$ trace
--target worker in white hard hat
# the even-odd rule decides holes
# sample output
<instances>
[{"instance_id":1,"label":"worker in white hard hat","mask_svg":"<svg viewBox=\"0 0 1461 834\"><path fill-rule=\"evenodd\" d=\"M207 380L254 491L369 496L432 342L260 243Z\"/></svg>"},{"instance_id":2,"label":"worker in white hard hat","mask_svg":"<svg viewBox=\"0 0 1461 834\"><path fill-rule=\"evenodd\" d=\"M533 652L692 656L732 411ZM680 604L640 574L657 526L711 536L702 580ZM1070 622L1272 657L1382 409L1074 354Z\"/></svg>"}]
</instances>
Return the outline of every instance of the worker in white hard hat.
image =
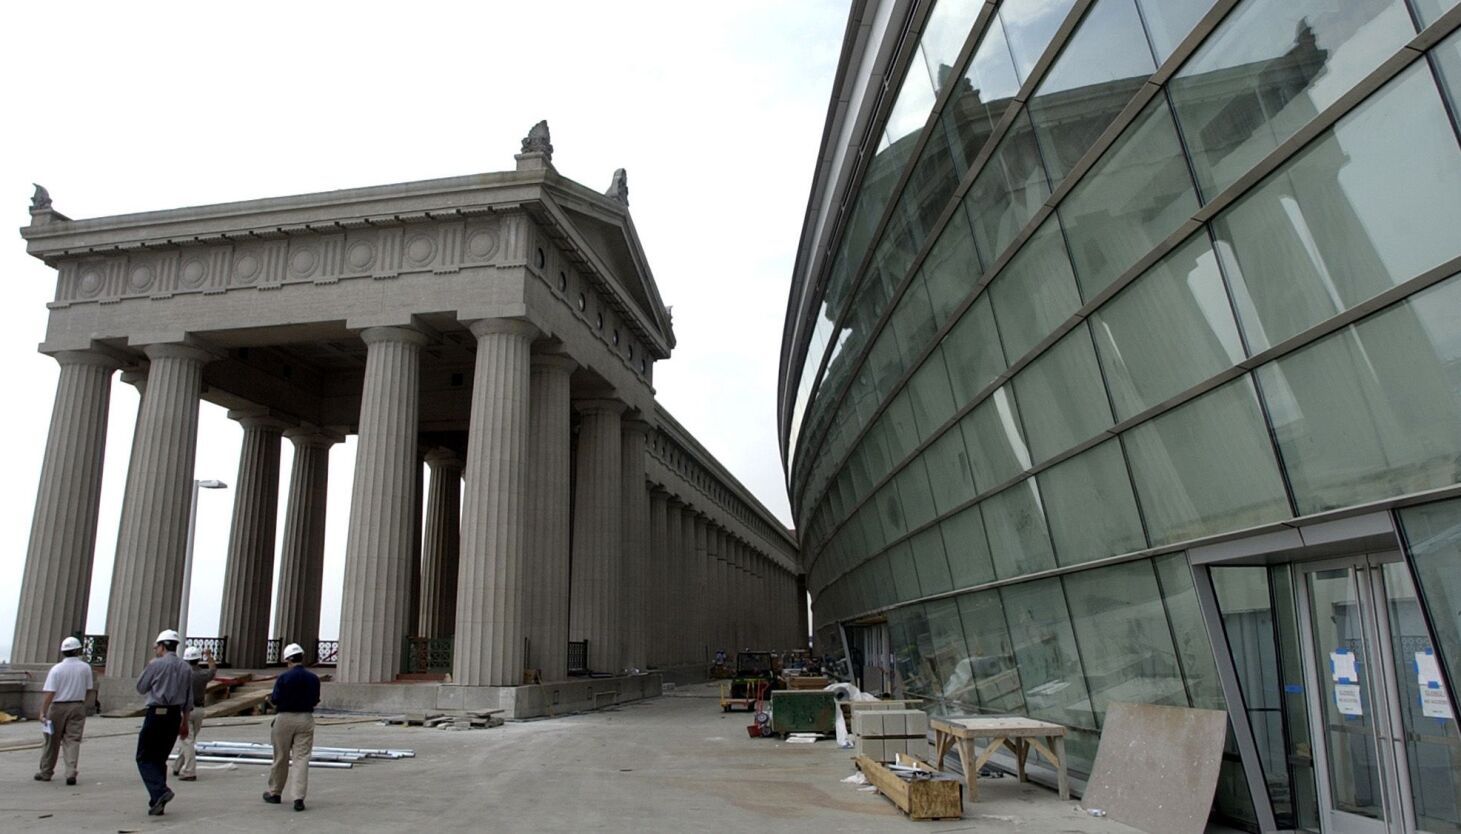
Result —
<instances>
[{"instance_id":1,"label":"worker in white hard hat","mask_svg":"<svg viewBox=\"0 0 1461 834\"><path fill-rule=\"evenodd\" d=\"M87 703L95 698L94 678L90 665L80 657L83 644L74 636L68 636L62 642L60 648L63 659L49 670L43 688L43 698L40 712L44 742L38 770L34 776L35 781L51 782L59 753L64 751L67 785L77 785L79 753L85 723Z\"/></svg>"},{"instance_id":2,"label":"worker in white hard hat","mask_svg":"<svg viewBox=\"0 0 1461 834\"><path fill-rule=\"evenodd\" d=\"M172 775L177 776L183 781L196 781L196 745L202 729L207 685L216 676L217 666L212 650L202 650L195 646L188 645L181 656L192 669L192 709L188 721L188 732L180 737L179 753L172 766ZM207 668L202 668L200 663L206 659Z\"/></svg>"},{"instance_id":3,"label":"worker in white hard hat","mask_svg":"<svg viewBox=\"0 0 1461 834\"><path fill-rule=\"evenodd\" d=\"M262 795L265 803L280 804L287 781L292 788L291 795L294 811L304 811L308 777L308 764L313 750L314 720L313 711L320 699L320 680L304 666L305 652L300 645L291 642L281 653L289 668L277 678L269 699L277 711L271 730L273 757L268 779L268 790Z\"/></svg>"},{"instance_id":4,"label":"worker in white hard hat","mask_svg":"<svg viewBox=\"0 0 1461 834\"><path fill-rule=\"evenodd\" d=\"M150 797L148 815L161 816L174 795L167 785L167 761L175 739L187 736L189 718L193 708L192 668L175 653L182 639L177 632L169 629L159 633L155 642L155 657L144 670L136 683L137 692L146 696L147 705L138 739L136 758L138 769Z\"/></svg>"}]
</instances>

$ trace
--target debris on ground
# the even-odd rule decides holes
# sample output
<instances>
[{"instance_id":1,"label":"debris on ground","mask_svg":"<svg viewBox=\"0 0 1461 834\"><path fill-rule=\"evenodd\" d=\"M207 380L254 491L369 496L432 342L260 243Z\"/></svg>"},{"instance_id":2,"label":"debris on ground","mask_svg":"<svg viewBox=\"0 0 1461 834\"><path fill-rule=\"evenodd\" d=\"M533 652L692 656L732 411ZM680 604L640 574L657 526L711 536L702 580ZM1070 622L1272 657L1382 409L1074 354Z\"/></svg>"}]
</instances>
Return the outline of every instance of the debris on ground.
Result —
<instances>
[{"instance_id":1,"label":"debris on ground","mask_svg":"<svg viewBox=\"0 0 1461 834\"><path fill-rule=\"evenodd\" d=\"M378 719L379 724L392 726L415 726L451 730L483 729L502 726L505 722L501 715L503 709L488 709L490 710L417 713L408 713L401 716L390 716Z\"/></svg>"}]
</instances>

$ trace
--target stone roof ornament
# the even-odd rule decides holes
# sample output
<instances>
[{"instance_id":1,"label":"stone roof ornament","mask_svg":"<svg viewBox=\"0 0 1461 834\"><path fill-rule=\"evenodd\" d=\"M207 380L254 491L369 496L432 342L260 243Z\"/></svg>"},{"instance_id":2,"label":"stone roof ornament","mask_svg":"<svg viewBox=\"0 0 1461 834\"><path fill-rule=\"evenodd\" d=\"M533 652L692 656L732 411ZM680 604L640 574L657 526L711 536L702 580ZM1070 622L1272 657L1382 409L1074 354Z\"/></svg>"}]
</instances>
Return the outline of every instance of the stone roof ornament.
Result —
<instances>
[{"instance_id":1,"label":"stone roof ornament","mask_svg":"<svg viewBox=\"0 0 1461 834\"><path fill-rule=\"evenodd\" d=\"M53 208L51 197L46 187L33 183L35 190L31 199L29 210L31 217L31 226L40 226L56 221L66 221L70 219Z\"/></svg>"},{"instance_id":2,"label":"stone roof ornament","mask_svg":"<svg viewBox=\"0 0 1461 834\"><path fill-rule=\"evenodd\" d=\"M628 197L629 191L627 184L627 178L626 169L620 168L614 172L611 184L605 195L619 202L627 207L629 203Z\"/></svg>"},{"instance_id":3,"label":"stone roof ornament","mask_svg":"<svg viewBox=\"0 0 1461 834\"><path fill-rule=\"evenodd\" d=\"M551 166L553 149L547 120L542 120L533 126L521 143L521 152L515 156L517 163L517 170L542 170Z\"/></svg>"},{"instance_id":4,"label":"stone roof ornament","mask_svg":"<svg viewBox=\"0 0 1461 834\"><path fill-rule=\"evenodd\" d=\"M52 200L47 189L43 186L33 183L35 190L31 200L31 210L43 210L50 209L52 205Z\"/></svg>"}]
</instances>

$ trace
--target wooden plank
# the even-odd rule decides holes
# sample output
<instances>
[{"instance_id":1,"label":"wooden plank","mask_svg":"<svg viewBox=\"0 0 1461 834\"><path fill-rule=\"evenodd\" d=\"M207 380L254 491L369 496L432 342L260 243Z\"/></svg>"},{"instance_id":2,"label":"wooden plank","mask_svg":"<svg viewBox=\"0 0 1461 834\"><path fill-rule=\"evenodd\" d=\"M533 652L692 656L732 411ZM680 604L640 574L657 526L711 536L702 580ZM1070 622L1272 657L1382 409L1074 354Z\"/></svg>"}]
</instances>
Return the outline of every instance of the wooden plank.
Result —
<instances>
[{"instance_id":1,"label":"wooden plank","mask_svg":"<svg viewBox=\"0 0 1461 834\"><path fill-rule=\"evenodd\" d=\"M873 786L913 820L957 819L962 817L962 788L958 781L950 779L927 779L905 780L891 770L865 756L858 756L854 760ZM937 773L934 769L918 758L904 755L899 758L900 763L908 764L928 773Z\"/></svg>"},{"instance_id":2,"label":"wooden plank","mask_svg":"<svg viewBox=\"0 0 1461 834\"><path fill-rule=\"evenodd\" d=\"M232 697L206 708L205 719L236 715L250 712L264 704L272 690L268 687L262 687L257 689L241 690Z\"/></svg>"}]
</instances>

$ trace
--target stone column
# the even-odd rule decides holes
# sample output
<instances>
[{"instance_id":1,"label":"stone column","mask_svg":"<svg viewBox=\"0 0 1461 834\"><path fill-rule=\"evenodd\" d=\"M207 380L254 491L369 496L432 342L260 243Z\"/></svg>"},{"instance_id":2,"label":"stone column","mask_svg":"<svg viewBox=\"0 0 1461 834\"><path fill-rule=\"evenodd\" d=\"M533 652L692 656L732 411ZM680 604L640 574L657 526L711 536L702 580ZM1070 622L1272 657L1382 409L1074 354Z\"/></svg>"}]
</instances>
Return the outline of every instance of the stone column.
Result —
<instances>
[{"instance_id":1,"label":"stone column","mask_svg":"<svg viewBox=\"0 0 1461 834\"><path fill-rule=\"evenodd\" d=\"M266 663L275 552L281 441L285 423L266 415L232 410L228 416L240 422L243 432L220 610L219 633L227 638L227 659L231 665L241 668L262 668Z\"/></svg>"},{"instance_id":2,"label":"stone column","mask_svg":"<svg viewBox=\"0 0 1461 834\"><path fill-rule=\"evenodd\" d=\"M683 525L682 518L685 511L685 505L671 496L666 502L666 556L664 564L664 579L666 598L663 615L666 626L665 633L667 665L676 666L684 662L683 650L685 625L684 614L686 609L685 562L681 546Z\"/></svg>"},{"instance_id":3,"label":"stone column","mask_svg":"<svg viewBox=\"0 0 1461 834\"><path fill-rule=\"evenodd\" d=\"M275 606L275 634L284 646L292 641L305 649L307 661L317 660L325 540L330 447L344 439L338 435L316 429L299 428L286 431L294 450L280 561L280 574Z\"/></svg>"},{"instance_id":4,"label":"stone column","mask_svg":"<svg viewBox=\"0 0 1461 834\"><path fill-rule=\"evenodd\" d=\"M708 517L698 514L693 521L694 549L692 585L692 591L695 601L694 611L695 615L694 625L693 662L704 664L710 651L710 632L714 621L712 608L707 604L709 599L709 534Z\"/></svg>"},{"instance_id":5,"label":"stone column","mask_svg":"<svg viewBox=\"0 0 1461 834\"><path fill-rule=\"evenodd\" d=\"M682 662L689 664L697 663L701 654L701 642L698 630L700 622L699 610L697 553L695 531L697 513L692 507L681 513L682 530L680 538L682 571L681 626L682 643L681 652Z\"/></svg>"},{"instance_id":6,"label":"stone column","mask_svg":"<svg viewBox=\"0 0 1461 834\"><path fill-rule=\"evenodd\" d=\"M527 535L523 571L526 598L527 666L540 670L544 681L561 681L567 678L567 643L569 639L569 581L572 485L570 380L576 365L569 357L557 354L540 354L532 356L529 387L528 465L525 506Z\"/></svg>"},{"instance_id":7,"label":"stone column","mask_svg":"<svg viewBox=\"0 0 1461 834\"><path fill-rule=\"evenodd\" d=\"M145 347L151 365L136 427L123 504L108 606L108 675L119 678L137 676L152 656L156 634L164 628L177 628L195 461L202 366L213 357L202 349L180 344L158 344Z\"/></svg>"},{"instance_id":8,"label":"stone column","mask_svg":"<svg viewBox=\"0 0 1461 834\"><path fill-rule=\"evenodd\" d=\"M672 598L670 584L667 580L666 517L668 495L662 489L656 488L651 490L649 497L649 521L650 557L647 568L646 585L646 618L650 663L653 668L664 668L669 665L668 650L668 636L671 632L673 624L667 616Z\"/></svg>"},{"instance_id":9,"label":"stone column","mask_svg":"<svg viewBox=\"0 0 1461 834\"><path fill-rule=\"evenodd\" d=\"M422 596L424 547L423 534L424 519L423 494L426 488L424 460L425 450L420 450L414 468L415 480L413 494L413 504L414 516L411 529L413 536L410 559L410 588L408 596L408 609L406 621L407 634L411 636L426 636L420 627L423 604Z\"/></svg>"},{"instance_id":10,"label":"stone column","mask_svg":"<svg viewBox=\"0 0 1461 834\"><path fill-rule=\"evenodd\" d=\"M645 451L650 425L640 420L625 420L621 428L621 467L623 506L622 534L623 574L620 603L622 614L621 633L626 644L621 668L648 669L647 629L648 603L646 593L646 578L648 567L648 494L645 479Z\"/></svg>"},{"instance_id":11,"label":"stone column","mask_svg":"<svg viewBox=\"0 0 1461 834\"><path fill-rule=\"evenodd\" d=\"M85 629L99 508L112 373L118 365L107 356L89 351L68 351L55 354L60 369L25 562L11 657L18 663L38 663L55 660L61 639Z\"/></svg>"},{"instance_id":12,"label":"stone column","mask_svg":"<svg viewBox=\"0 0 1461 834\"><path fill-rule=\"evenodd\" d=\"M420 615L417 630L420 635L429 638L451 638L455 629L460 547L461 488L464 462L451 449L439 448L429 451L425 458L430 471L421 564Z\"/></svg>"},{"instance_id":13,"label":"stone column","mask_svg":"<svg viewBox=\"0 0 1461 834\"><path fill-rule=\"evenodd\" d=\"M589 663L596 671L619 672L624 647L619 627L622 568L622 481L621 416L625 405L613 400L600 399L574 402L581 415L579 435L572 549L570 639L589 640Z\"/></svg>"},{"instance_id":14,"label":"stone column","mask_svg":"<svg viewBox=\"0 0 1461 834\"><path fill-rule=\"evenodd\" d=\"M418 463L419 353L427 338L418 331L401 327L372 327L360 333L369 350L362 392L341 608L338 680L350 683L392 681L400 671L409 602L415 495Z\"/></svg>"},{"instance_id":15,"label":"stone column","mask_svg":"<svg viewBox=\"0 0 1461 834\"><path fill-rule=\"evenodd\" d=\"M524 320L482 319L469 324L477 342L465 478L453 677L455 683L466 685L514 686L523 683L524 589L522 580L528 456L531 343L539 331Z\"/></svg>"},{"instance_id":16,"label":"stone column","mask_svg":"<svg viewBox=\"0 0 1461 834\"><path fill-rule=\"evenodd\" d=\"M713 531L712 541L713 553L709 564L712 570L707 602L714 614L714 627L712 633L713 651L723 650L729 653L731 648L727 635L727 620L729 608L724 594L726 546L726 531L718 525Z\"/></svg>"}]
</instances>

